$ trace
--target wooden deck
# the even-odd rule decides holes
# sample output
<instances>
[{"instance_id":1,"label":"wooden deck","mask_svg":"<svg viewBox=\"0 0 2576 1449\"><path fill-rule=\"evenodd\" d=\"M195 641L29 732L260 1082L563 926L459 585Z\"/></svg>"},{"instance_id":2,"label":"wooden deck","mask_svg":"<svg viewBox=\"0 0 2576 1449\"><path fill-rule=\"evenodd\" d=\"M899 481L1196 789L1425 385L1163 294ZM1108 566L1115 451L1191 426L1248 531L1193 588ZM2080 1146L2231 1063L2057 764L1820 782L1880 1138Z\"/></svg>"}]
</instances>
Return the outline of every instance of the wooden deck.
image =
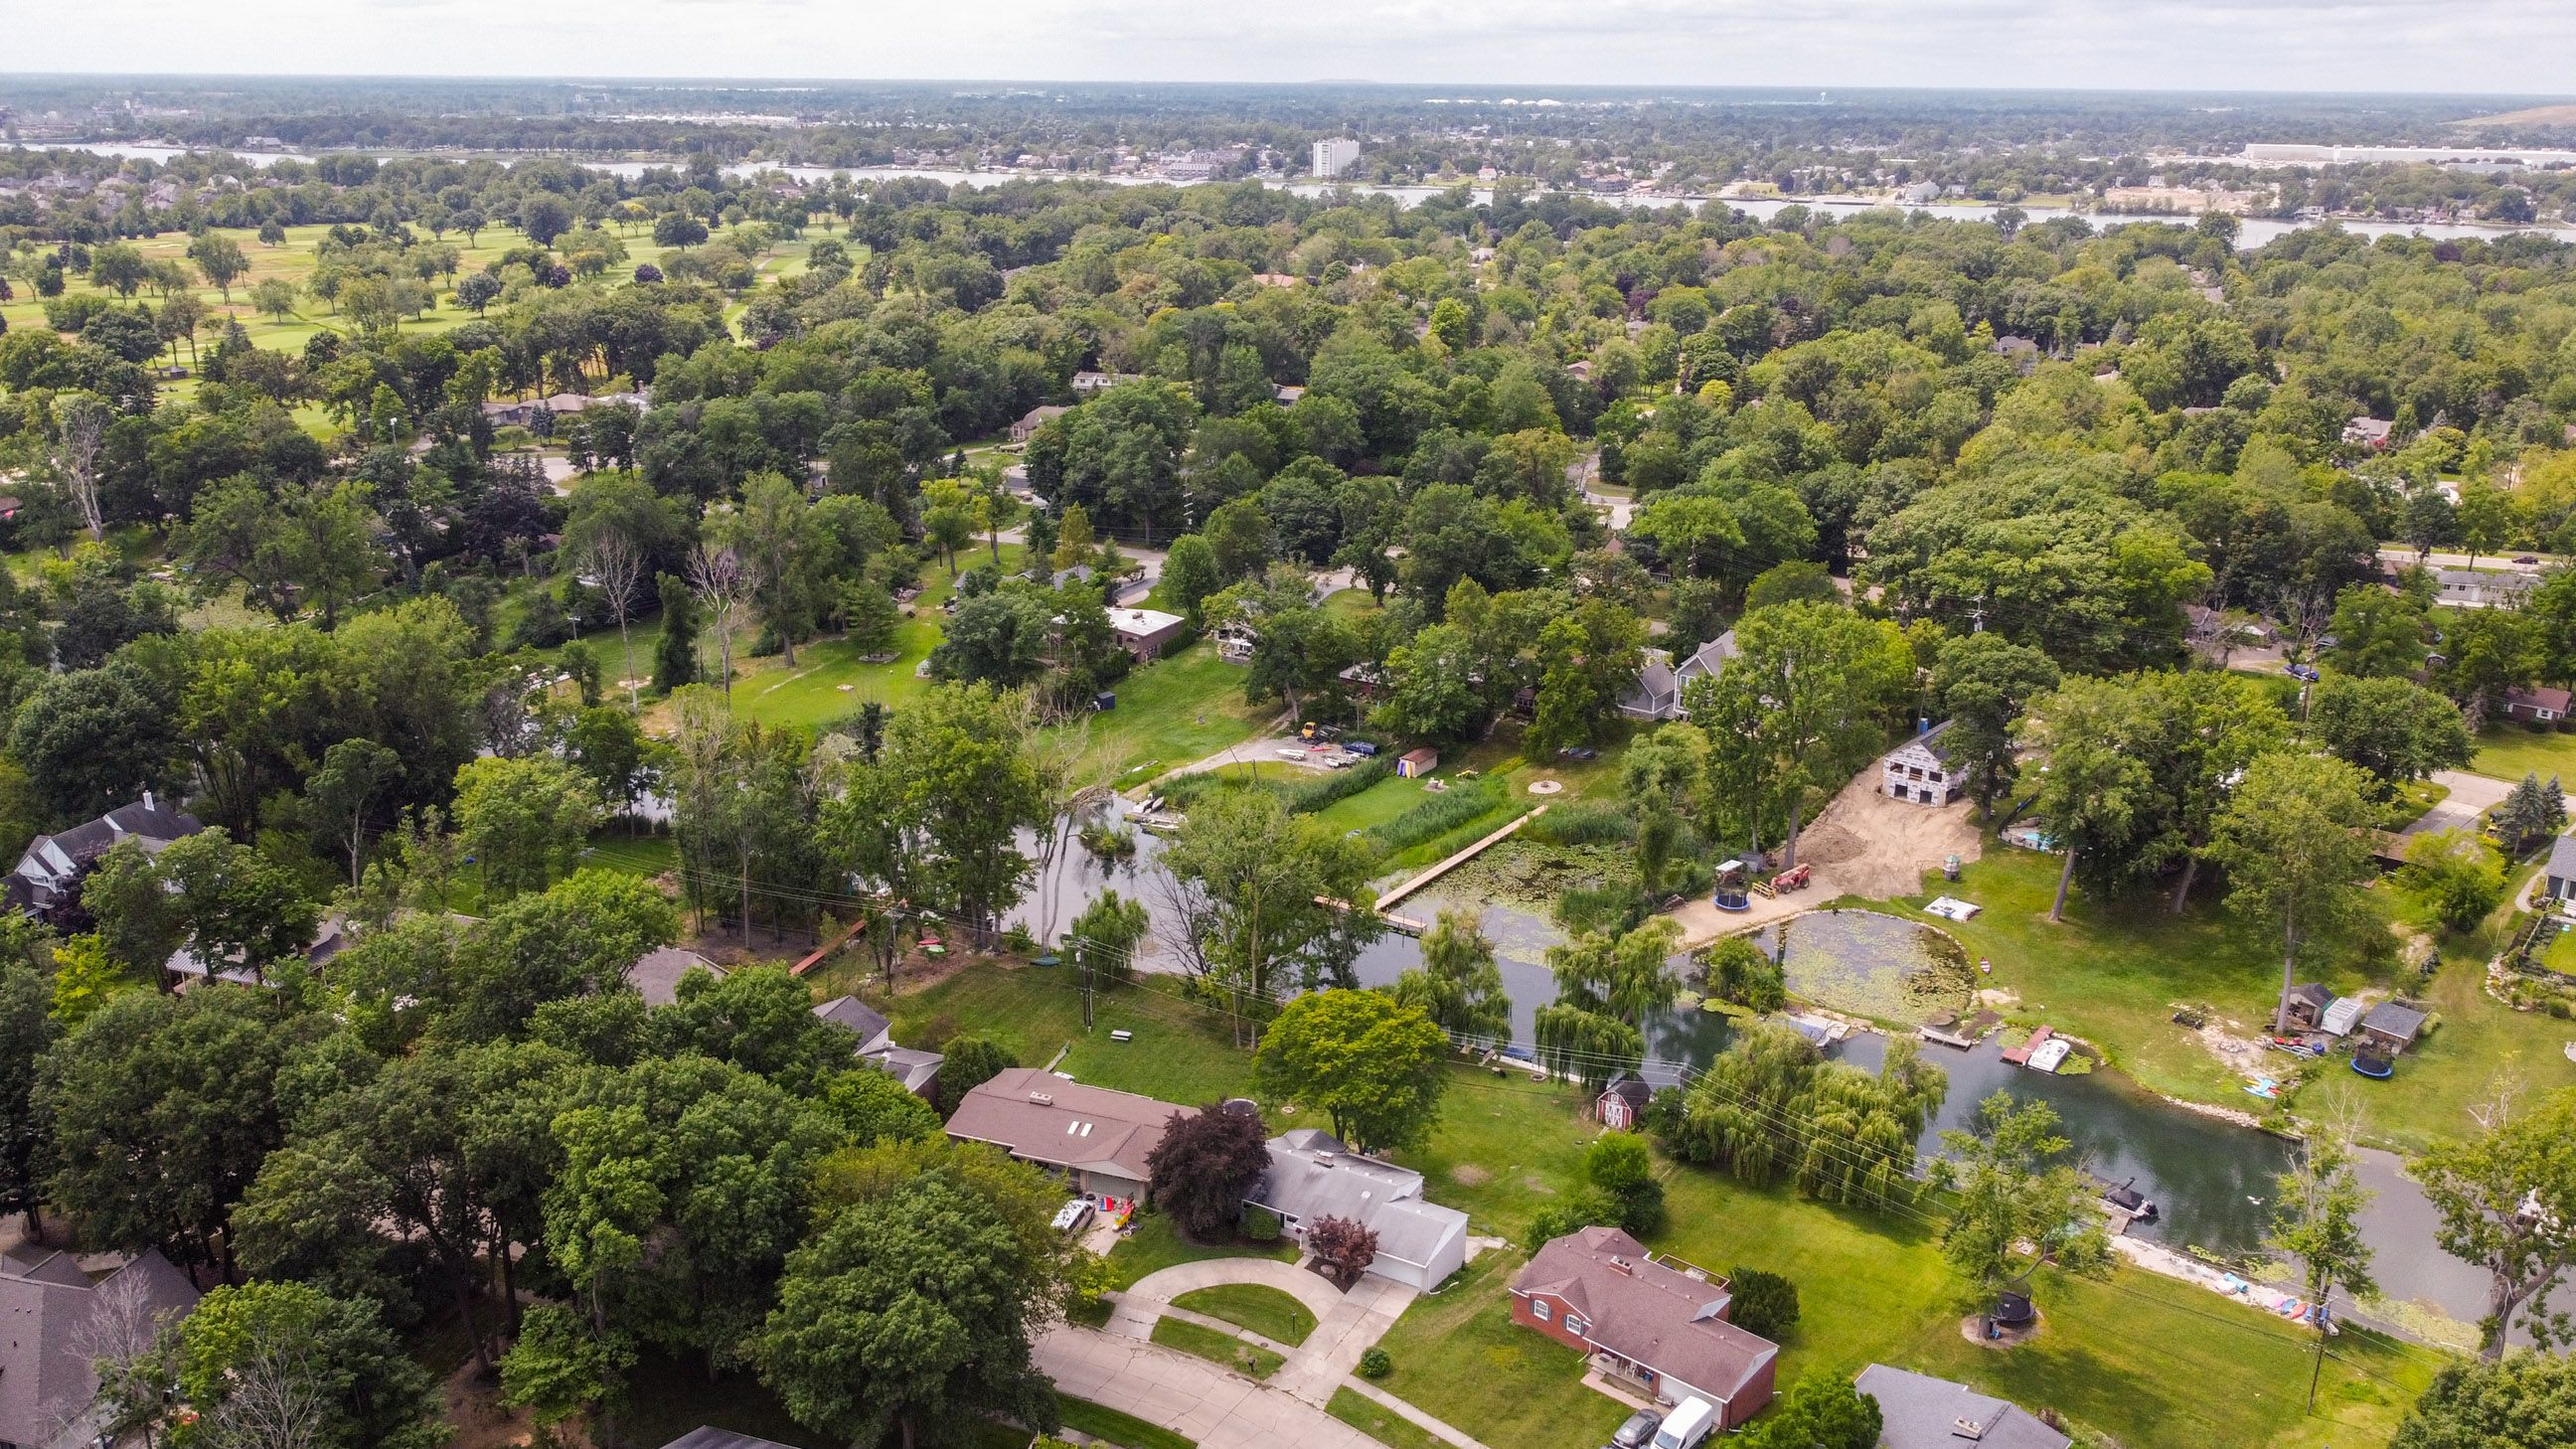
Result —
<instances>
[{"instance_id":1,"label":"wooden deck","mask_svg":"<svg viewBox=\"0 0 2576 1449\"><path fill-rule=\"evenodd\" d=\"M1530 821L1545 813L1549 806L1541 804L1465 848L1434 864L1380 897L1376 908L1385 915L1395 903L1416 892L1519 830Z\"/></svg>"}]
</instances>

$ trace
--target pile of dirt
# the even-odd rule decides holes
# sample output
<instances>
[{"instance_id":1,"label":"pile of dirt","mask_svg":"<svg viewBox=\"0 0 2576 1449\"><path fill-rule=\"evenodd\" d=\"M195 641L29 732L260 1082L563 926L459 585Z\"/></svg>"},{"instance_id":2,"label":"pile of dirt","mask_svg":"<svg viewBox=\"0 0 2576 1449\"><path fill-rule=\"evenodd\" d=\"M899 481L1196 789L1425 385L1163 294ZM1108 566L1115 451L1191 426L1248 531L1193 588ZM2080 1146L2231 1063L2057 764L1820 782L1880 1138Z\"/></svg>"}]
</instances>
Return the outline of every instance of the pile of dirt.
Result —
<instances>
[{"instance_id":1,"label":"pile of dirt","mask_svg":"<svg viewBox=\"0 0 2576 1449\"><path fill-rule=\"evenodd\" d=\"M1820 868L1859 858L1865 848L1864 843L1849 830L1838 824L1819 824L1801 833L1799 844L1799 858L1803 862Z\"/></svg>"}]
</instances>

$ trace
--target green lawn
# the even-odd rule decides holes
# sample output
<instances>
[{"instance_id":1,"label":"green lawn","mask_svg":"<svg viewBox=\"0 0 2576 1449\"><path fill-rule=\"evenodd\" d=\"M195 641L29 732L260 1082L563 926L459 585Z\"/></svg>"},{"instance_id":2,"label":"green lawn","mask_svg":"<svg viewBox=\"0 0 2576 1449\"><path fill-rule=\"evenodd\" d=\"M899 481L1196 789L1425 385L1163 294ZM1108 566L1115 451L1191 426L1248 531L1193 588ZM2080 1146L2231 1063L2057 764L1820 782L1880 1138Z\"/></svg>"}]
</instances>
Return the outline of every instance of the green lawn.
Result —
<instances>
[{"instance_id":1,"label":"green lawn","mask_svg":"<svg viewBox=\"0 0 2576 1449\"><path fill-rule=\"evenodd\" d=\"M2277 948L2267 935L2232 919L2220 905L2221 887L2205 880L2189 910L2175 917L2160 896L2145 895L2104 903L2077 888L2061 924L2045 920L2057 875L2058 858L1992 844L1948 892L1986 907L1972 922L1944 927L1994 967L1988 985L2019 993L2015 1019L2047 1023L2102 1047L2112 1063L2151 1089L2188 1099L2244 1108L2243 1083L2171 1016L2181 1005L2211 1009L2249 1033L2267 1025L2280 984ZM2359 1094L2366 1136L2402 1150L2462 1130L2465 1107L2487 1089L2497 1069L2511 1065L2535 1091L2576 1083L2576 1067L2559 1050L2576 1029L2539 1014L2517 1013L2486 998L2480 989L2485 953L2473 939L2444 939L2445 968L2428 990L2443 1023L2405 1059L2398 1082ZM2326 957L2300 973L2345 994L2364 987L2419 989ZM1925 893L1890 906L1914 918Z\"/></svg>"},{"instance_id":2,"label":"green lawn","mask_svg":"<svg viewBox=\"0 0 2576 1449\"><path fill-rule=\"evenodd\" d=\"M2565 733L2508 723L2492 725L2477 737L2477 749L2469 768L2476 773L2507 781L2518 781L2527 773L2535 773L2545 780L2554 775L2565 781L2576 781L2576 733Z\"/></svg>"},{"instance_id":3,"label":"green lawn","mask_svg":"<svg viewBox=\"0 0 2576 1449\"><path fill-rule=\"evenodd\" d=\"M1393 819L1427 799L1420 780L1389 775L1356 794L1338 801L1313 815L1318 822L1338 832L1363 831Z\"/></svg>"},{"instance_id":4,"label":"green lawn","mask_svg":"<svg viewBox=\"0 0 2576 1449\"><path fill-rule=\"evenodd\" d=\"M890 1001L860 953L844 953L811 978L820 996L855 993L888 1013L900 1040L938 1042L961 1031L980 1032L1004 1044L1020 1065L1045 1066L1061 1048L1072 1048L1057 1067L1077 1080L1141 1093L1177 1103L1200 1104L1240 1093L1249 1081L1249 1055L1232 1045L1223 1017L1169 995L1165 987L1113 986L1096 994L1093 1029L1083 1031L1081 978L1067 968L984 961L970 964L923 990L903 990ZM1114 1042L1109 1033L1120 1028L1133 1033L1129 1042Z\"/></svg>"},{"instance_id":5,"label":"green lawn","mask_svg":"<svg viewBox=\"0 0 2576 1449\"><path fill-rule=\"evenodd\" d=\"M1174 1306L1228 1322L1292 1348L1302 1343L1318 1324L1315 1316L1294 1296L1282 1290L1258 1284L1228 1284L1187 1292L1172 1300Z\"/></svg>"},{"instance_id":6,"label":"green lawn","mask_svg":"<svg viewBox=\"0 0 2576 1449\"><path fill-rule=\"evenodd\" d=\"M1212 647L1200 641L1135 669L1112 687L1117 697L1115 710L1063 728L1082 731L1087 738L1076 768L1121 790L1141 785L1163 773L1254 737L1284 713L1277 704L1249 705L1243 697L1244 669L1224 662Z\"/></svg>"},{"instance_id":7,"label":"green lawn","mask_svg":"<svg viewBox=\"0 0 2576 1449\"><path fill-rule=\"evenodd\" d=\"M1124 1449L1196 1449L1197 1442L1112 1408L1068 1396L1059 1398L1060 1415L1065 1426Z\"/></svg>"},{"instance_id":8,"label":"green lawn","mask_svg":"<svg viewBox=\"0 0 2576 1449\"><path fill-rule=\"evenodd\" d=\"M1181 1264L1223 1258L1258 1256L1291 1263L1296 1257L1296 1246L1286 1241L1266 1246L1239 1241L1204 1244L1183 1237L1165 1215L1149 1210L1139 1216L1108 1257L1110 1289L1123 1290L1156 1271Z\"/></svg>"},{"instance_id":9,"label":"green lawn","mask_svg":"<svg viewBox=\"0 0 2576 1449\"><path fill-rule=\"evenodd\" d=\"M1352 1389L1339 1386L1327 1406L1327 1411L1335 1418L1395 1449L1447 1449L1444 1441Z\"/></svg>"},{"instance_id":10,"label":"green lawn","mask_svg":"<svg viewBox=\"0 0 2576 1449\"><path fill-rule=\"evenodd\" d=\"M1256 1380L1266 1380L1286 1361L1282 1354L1247 1343L1235 1336L1166 1316L1157 1320L1150 1336L1154 1343L1199 1357Z\"/></svg>"},{"instance_id":11,"label":"green lawn","mask_svg":"<svg viewBox=\"0 0 2576 1449\"><path fill-rule=\"evenodd\" d=\"M1742 1263L1784 1273L1799 1285L1802 1319L1785 1344L1778 1380L1783 1388L1809 1372L1848 1377L1874 1361L1964 1381L2033 1408L2052 1408L2128 1449L2379 1444L2430 1377L2438 1356L2348 1330L2326 1369L2318 1418L2303 1414L2313 1340L2282 1320L2228 1304L2198 1287L2124 1268L2102 1283L2042 1274L2033 1290L2046 1324L2036 1340L2005 1352L1963 1338L1959 1321L1974 1305L1942 1262L1934 1228L1921 1215L1848 1213L1777 1190L1750 1190L1714 1173L1682 1168L1667 1179L1673 1226L1655 1245L1721 1274Z\"/></svg>"},{"instance_id":12,"label":"green lawn","mask_svg":"<svg viewBox=\"0 0 2576 1449\"><path fill-rule=\"evenodd\" d=\"M1598 1449L1630 1411L1623 1404L1583 1386L1583 1354L1511 1322L1506 1287L1523 1262L1519 1254L1506 1250L1486 1252L1443 1294L1418 1298L1379 1344L1393 1361L1393 1371L1380 1383L1388 1391L1488 1444L1524 1449Z\"/></svg>"}]
</instances>

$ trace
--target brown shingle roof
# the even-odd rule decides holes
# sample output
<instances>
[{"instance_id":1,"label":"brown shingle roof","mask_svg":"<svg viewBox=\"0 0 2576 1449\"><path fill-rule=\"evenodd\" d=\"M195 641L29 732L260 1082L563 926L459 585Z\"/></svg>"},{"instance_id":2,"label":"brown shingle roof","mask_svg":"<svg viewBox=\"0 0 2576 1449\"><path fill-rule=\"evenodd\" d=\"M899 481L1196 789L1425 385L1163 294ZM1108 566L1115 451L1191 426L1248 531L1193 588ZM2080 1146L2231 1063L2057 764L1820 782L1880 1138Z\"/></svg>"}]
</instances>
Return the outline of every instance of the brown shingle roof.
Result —
<instances>
[{"instance_id":1,"label":"brown shingle roof","mask_svg":"<svg viewBox=\"0 0 2576 1449\"><path fill-rule=\"evenodd\" d=\"M1089 1171L1106 1171L1141 1183L1150 1176L1146 1161L1174 1115L1193 1115L1193 1110L1142 1096L1070 1082L1037 1068L1012 1068L968 1091L946 1126L949 1136L1000 1145L1016 1156L1045 1165Z\"/></svg>"},{"instance_id":2,"label":"brown shingle roof","mask_svg":"<svg viewBox=\"0 0 2576 1449\"><path fill-rule=\"evenodd\" d=\"M1721 1316L1730 1299L1724 1286L1654 1258L1640 1242L1616 1228L1591 1227L1546 1242L1516 1279L1511 1292L1524 1296L1540 1292L1560 1299L1582 1315L1587 1340L1696 1389L1732 1398L1777 1354L1777 1345L1728 1323Z\"/></svg>"}]
</instances>

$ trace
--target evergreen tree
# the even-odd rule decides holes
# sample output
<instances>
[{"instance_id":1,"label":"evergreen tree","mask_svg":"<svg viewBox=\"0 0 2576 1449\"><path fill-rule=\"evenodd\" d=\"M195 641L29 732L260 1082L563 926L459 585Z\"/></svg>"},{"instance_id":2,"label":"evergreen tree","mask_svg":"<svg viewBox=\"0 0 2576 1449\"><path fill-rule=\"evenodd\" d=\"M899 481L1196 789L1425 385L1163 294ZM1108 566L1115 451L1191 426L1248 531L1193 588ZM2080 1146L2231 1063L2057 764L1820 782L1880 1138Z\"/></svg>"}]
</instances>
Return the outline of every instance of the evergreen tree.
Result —
<instances>
[{"instance_id":1,"label":"evergreen tree","mask_svg":"<svg viewBox=\"0 0 2576 1449\"><path fill-rule=\"evenodd\" d=\"M685 581L670 573L659 574L657 584L661 606L662 633L655 655L652 687L667 692L695 681L697 674L696 641L698 626L694 600Z\"/></svg>"}]
</instances>

